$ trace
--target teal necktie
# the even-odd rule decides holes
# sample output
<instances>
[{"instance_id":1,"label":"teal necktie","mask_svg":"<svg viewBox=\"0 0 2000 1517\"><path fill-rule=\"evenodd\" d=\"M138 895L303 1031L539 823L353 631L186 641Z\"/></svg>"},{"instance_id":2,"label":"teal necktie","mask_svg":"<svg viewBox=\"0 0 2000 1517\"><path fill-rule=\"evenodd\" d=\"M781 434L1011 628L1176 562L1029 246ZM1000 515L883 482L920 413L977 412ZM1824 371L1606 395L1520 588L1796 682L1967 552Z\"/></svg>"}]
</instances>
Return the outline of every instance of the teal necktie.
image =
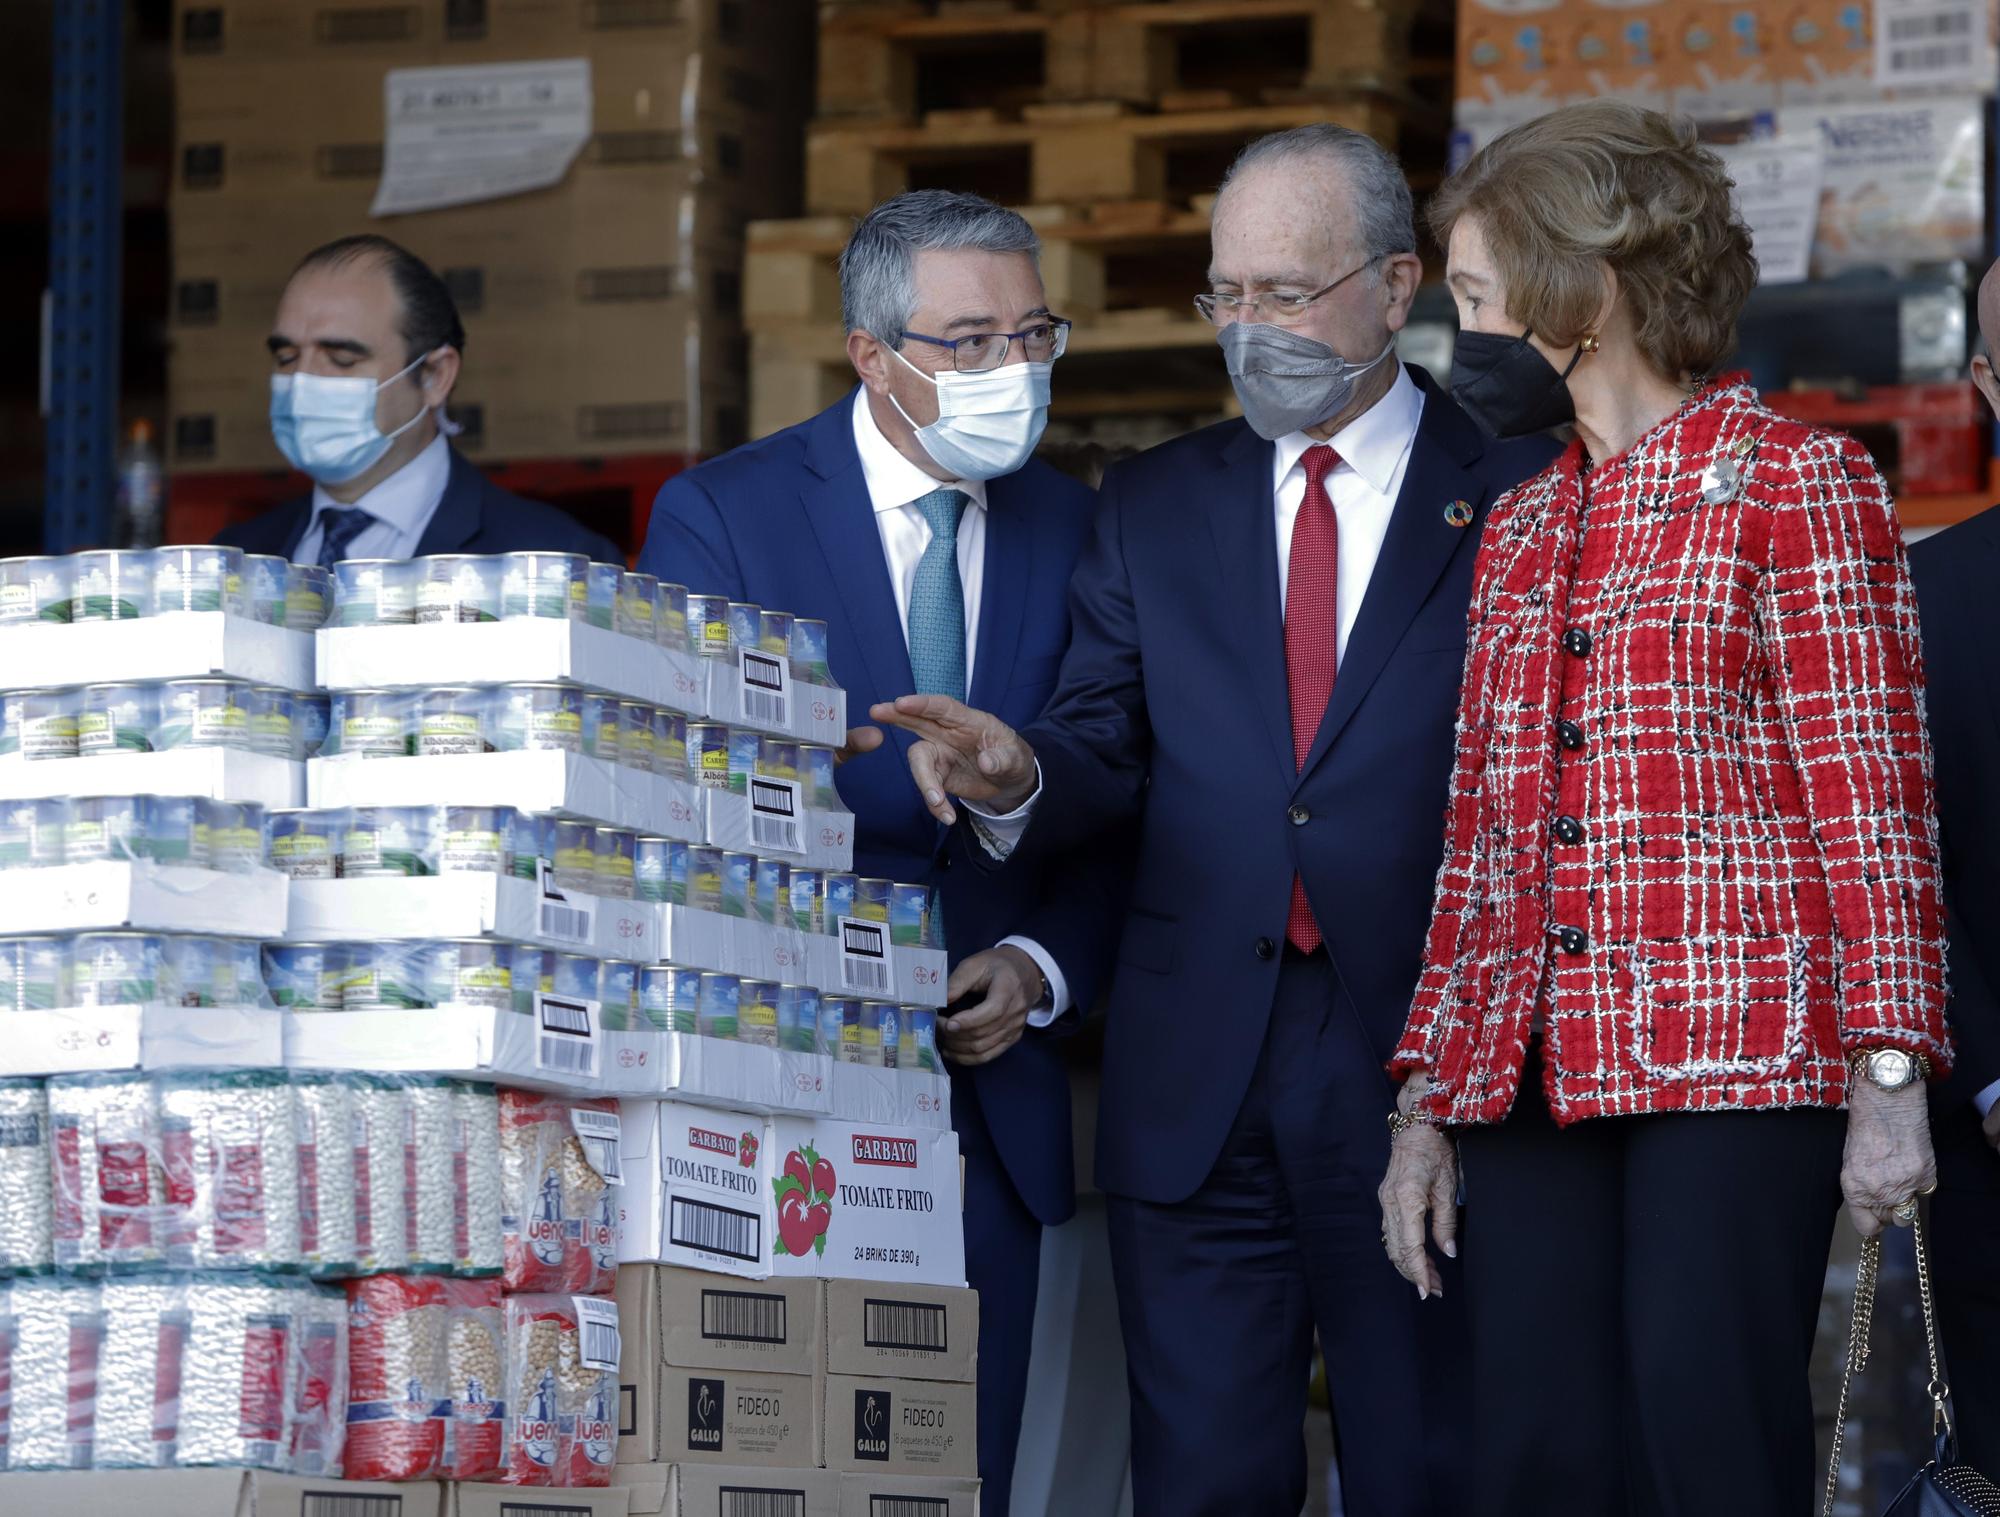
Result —
<instances>
[{"instance_id":1,"label":"teal necktie","mask_svg":"<svg viewBox=\"0 0 2000 1517\"><path fill-rule=\"evenodd\" d=\"M946 488L931 492L913 503L931 527L931 539L917 567L908 610L908 643L916 693L943 693L961 702L966 699L966 624L964 594L957 563L958 529L968 497L961 491Z\"/></svg>"}]
</instances>

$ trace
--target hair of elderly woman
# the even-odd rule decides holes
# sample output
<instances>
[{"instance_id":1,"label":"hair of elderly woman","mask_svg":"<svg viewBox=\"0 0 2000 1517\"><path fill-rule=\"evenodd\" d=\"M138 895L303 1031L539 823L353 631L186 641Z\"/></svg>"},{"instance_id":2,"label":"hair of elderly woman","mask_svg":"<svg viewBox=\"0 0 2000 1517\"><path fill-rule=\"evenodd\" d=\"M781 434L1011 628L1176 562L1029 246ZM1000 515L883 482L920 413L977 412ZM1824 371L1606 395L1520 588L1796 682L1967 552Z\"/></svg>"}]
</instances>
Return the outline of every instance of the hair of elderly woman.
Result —
<instances>
[{"instance_id":1,"label":"hair of elderly woman","mask_svg":"<svg viewBox=\"0 0 2000 1517\"><path fill-rule=\"evenodd\" d=\"M1758 275L1750 235L1731 202L1731 181L1719 157L1698 144L1691 124L1621 102L1606 100L1570 106L1516 127L1490 142L1441 188L1427 209L1431 228L1442 246L1461 218L1476 218L1502 283L1506 312L1553 348L1568 348L1592 331L1603 303L1603 266L1615 274L1641 354L1666 377L1712 374L1735 348L1738 317Z\"/></svg>"}]
</instances>

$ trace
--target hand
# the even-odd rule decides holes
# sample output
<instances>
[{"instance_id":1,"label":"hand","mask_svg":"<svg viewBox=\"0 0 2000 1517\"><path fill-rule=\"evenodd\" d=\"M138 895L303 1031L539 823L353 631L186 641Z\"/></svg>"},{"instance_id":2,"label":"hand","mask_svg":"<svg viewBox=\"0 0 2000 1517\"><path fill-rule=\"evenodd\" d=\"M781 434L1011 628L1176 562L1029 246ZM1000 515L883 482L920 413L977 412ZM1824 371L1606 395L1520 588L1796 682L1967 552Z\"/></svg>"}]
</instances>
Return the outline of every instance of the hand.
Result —
<instances>
[{"instance_id":1,"label":"hand","mask_svg":"<svg viewBox=\"0 0 2000 1517\"><path fill-rule=\"evenodd\" d=\"M836 768L857 756L877 750L885 743L886 736L878 726L862 726L849 729L844 745L834 751Z\"/></svg>"},{"instance_id":2,"label":"hand","mask_svg":"<svg viewBox=\"0 0 2000 1517\"><path fill-rule=\"evenodd\" d=\"M1982 1122L1982 1131L1989 1145L2000 1151L2000 1102L1996 1102L1994 1106L1988 1111Z\"/></svg>"},{"instance_id":3,"label":"hand","mask_svg":"<svg viewBox=\"0 0 2000 1517\"><path fill-rule=\"evenodd\" d=\"M1458 1173L1455 1147L1441 1129L1420 1122L1405 1128L1393 1141L1388 1169L1378 1194L1383 1213L1383 1244L1395 1269L1419 1289L1420 1298L1443 1294L1441 1274L1424 1247L1425 1218L1429 1215L1433 1242L1446 1257L1457 1258L1456 1236ZM1398 1106L1407 1114L1426 1085L1426 1077L1420 1072L1409 1077Z\"/></svg>"},{"instance_id":4,"label":"hand","mask_svg":"<svg viewBox=\"0 0 2000 1517\"><path fill-rule=\"evenodd\" d=\"M909 695L870 708L871 720L905 729L921 739L909 752L910 768L930 812L947 826L955 823L958 815L947 799L950 795L1006 813L1015 810L1035 792L1039 772L1031 746L998 718L941 695Z\"/></svg>"},{"instance_id":5,"label":"hand","mask_svg":"<svg viewBox=\"0 0 2000 1517\"><path fill-rule=\"evenodd\" d=\"M1031 1009L1046 992L1046 983L1033 958L1017 946L1004 945L963 960L946 985L947 1005L983 990L985 999L965 1010L938 1019L938 1041L945 1055L957 1064L968 1067L993 1061L1021 1039Z\"/></svg>"},{"instance_id":6,"label":"hand","mask_svg":"<svg viewBox=\"0 0 2000 1517\"><path fill-rule=\"evenodd\" d=\"M1845 1156L1841 1183L1851 1219L1863 1238L1872 1237L1888 1225L1908 1225L1892 1215L1896 1207L1935 1186L1936 1171L1929 1128L1927 1088L1919 1081L1894 1092L1884 1092L1862 1076L1851 1081Z\"/></svg>"}]
</instances>

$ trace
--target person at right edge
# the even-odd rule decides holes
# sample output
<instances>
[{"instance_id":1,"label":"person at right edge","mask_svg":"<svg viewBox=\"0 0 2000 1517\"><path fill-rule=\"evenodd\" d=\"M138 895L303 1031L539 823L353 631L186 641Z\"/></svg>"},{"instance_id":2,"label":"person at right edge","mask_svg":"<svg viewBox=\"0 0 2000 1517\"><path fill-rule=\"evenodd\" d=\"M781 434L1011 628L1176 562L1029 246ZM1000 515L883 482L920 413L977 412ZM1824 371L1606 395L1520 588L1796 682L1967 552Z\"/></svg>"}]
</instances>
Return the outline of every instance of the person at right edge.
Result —
<instances>
[{"instance_id":1,"label":"person at right edge","mask_svg":"<svg viewBox=\"0 0 2000 1517\"><path fill-rule=\"evenodd\" d=\"M1913 545L1909 557L1921 615L1950 931L1950 1018L1959 1053L1952 1077L1932 1092L1939 1188L1932 1207L1932 1256L1940 1329L1957 1416L1959 1456L1977 1470L2000 1471L2000 1154L2000 909L2000 659L1994 654L2000 631L1993 595L2000 582L2000 506ZM2000 264L1994 265L1980 285L1978 312L1987 352L1972 359L1972 380L2000 415L2000 382L1991 355L2000 351Z\"/></svg>"},{"instance_id":2,"label":"person at right edge","mask_svg":"<svg viewBox=\"0 0 2000 1517\"><path fill-rule=\"evenodd\" d=\"M1808 1513L1817 1479L1809 1364L1839 1202L1864 1236L1912 1218L1934 1175L1924 1081L1946 1074L1945 924L1915 602L1890 492L1858 443L1775 416L1740 375L1718 374L1757 270L1724 168L1684 122L1611 100L1567 108L1498 136L1445 185L1429 210L1462 321L1452 376L1459 401L1496 437L1573 424L1576 436L1555 464L1495 503L1475 569L1444 859L1421 978L1393 1068L1405 1078L1382 1198L1387 1252L1420 1292L1438 1278L1423 1238L1462 1245L1474 1404L1472 1510L1484 1517L1609 1516Z\"/></svg>"}]
</instances>

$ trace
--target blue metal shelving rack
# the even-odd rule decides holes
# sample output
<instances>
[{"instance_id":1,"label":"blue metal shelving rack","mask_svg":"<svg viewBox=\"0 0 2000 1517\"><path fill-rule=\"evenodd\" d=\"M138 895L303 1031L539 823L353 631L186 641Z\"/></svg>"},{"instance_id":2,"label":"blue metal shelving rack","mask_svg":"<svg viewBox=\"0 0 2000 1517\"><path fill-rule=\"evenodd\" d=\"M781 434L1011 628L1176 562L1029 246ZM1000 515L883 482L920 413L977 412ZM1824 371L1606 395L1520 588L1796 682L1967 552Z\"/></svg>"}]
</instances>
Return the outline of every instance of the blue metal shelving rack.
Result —
<instances>
[{"instance_id":1,"label":"blue metal shelving rack","mask_svg":"<svg viewBox=\"0 0 2000 1517\"><path fill-rule=\"evenodd\" d=\"M45 344L46 466L44 552L57 553L109 541L113 517L120 358L123 130L123 0L60 0L54 9L48 295Z\"/></svg>"}]
</instances>

